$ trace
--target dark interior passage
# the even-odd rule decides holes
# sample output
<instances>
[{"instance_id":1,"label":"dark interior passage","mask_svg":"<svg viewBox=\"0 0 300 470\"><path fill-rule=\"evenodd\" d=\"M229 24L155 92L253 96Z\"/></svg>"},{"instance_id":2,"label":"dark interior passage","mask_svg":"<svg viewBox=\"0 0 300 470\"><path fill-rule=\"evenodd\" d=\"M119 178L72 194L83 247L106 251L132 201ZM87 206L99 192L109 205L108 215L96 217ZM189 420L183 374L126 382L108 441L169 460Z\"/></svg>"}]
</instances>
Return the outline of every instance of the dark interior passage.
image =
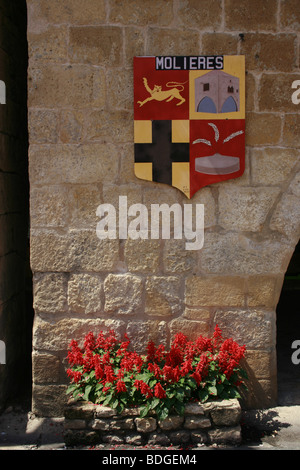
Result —
<instances>
[{"instance_id":1,"label":"dark interior passage","mask_svg":"<svg viewBox=\"0 0 300 470\"><path fill-rule=\"evenodd\" d=\"M295 340L300 340L300 309L299 305L300 293L300 241L296 248L287 270L279 302L277 308L277 357L278 379L278 405L300 405L300 364L293 363L292 356L296 349L292 349L292 345Z\"/></svg>"}]
</instances>

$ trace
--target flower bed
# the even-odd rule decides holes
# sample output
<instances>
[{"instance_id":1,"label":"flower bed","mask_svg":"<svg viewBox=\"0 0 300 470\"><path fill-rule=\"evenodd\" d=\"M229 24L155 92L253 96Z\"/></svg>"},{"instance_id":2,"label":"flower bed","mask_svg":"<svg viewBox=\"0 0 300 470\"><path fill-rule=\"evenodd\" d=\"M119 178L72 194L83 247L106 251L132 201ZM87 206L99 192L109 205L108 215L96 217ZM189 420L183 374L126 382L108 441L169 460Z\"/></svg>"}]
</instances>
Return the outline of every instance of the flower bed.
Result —
<instances>
[{"instance_id":1,"label":"flower bed","mask_svg":"<svg viewBox=\"0 0 300 470\"><path fill-rule=\"evenodd\" d=\"M140 417L140 410L136 408L125 409L119 414L113 409L105 406L77 401L69 401L65 411L65 428L64 437L66 446L108 444L113 445L154 446L167 447L172 445L184 448L190 446L220 444L231 445L238 445L241 441L241 429L240 425L241 411L240 405L237 399L208 401L204 404L196 403L187 403L183 415L171 414L161 421L153 411L148 417Z\"/></svg>"},{"instance_id":2,"label":"flower bed","mask_svg":"<svg viewBox=\"0 0 300 470\"><path fill-rule=\"evenodd\" d=\"M176 334L168 352L163 346L156 347L152 341L148 343L146 356L142 356L133 351L129 350L130 341L126 335L125 341L118 340L114 331L104 335L101 331L96 339L93 333L86 334L82 350L76 341L72 340L68 354L68 360L71 367L66 371L72 382L68 388L67 393L73 397L110 407L120 413L126 408L138 405L142 418L154 411L160 420L165 419L172 411L182 416L186 404L192 401L204 402L208 400L219 399L240 398L239 388L245 386L246 372L240 367L240 362L245 354L245 346L240 346L231 338L223 340L220 328L216 325L212 339L200 336L194 341L188 341L187 337L181 333Z\"/></svg>"},{"instance_id":3,"label":"flower bed","mask_svg":"<svg viewBox=\"0 0 300 470\"><path fill-rule=\"evenodd\" d=\"M215 430L215 425L226 426L226 437L233 435L235 440L239 440L237 402L240 397L239 389L245 386L246 374L239 363L245 354L245 346L238 345L232 338L223 339L221 329L216 325L212 339L200 336L194 341L190 341L181 332L174 336L169 352L162 346L156 347L152 341L148 343L146 356L142 356L129 349L130 341L126 335L123 341L118 340L114 331L105 334L101 331L96 339L93 333L87 333L82 349L75 340L71 341L68 356L70 367L66 372L72 381L66 393L71 394L73 400L80 400L66 409L67 442L73 435L81 435L84 440L89 436L94 439L119 441L120 443L129 440L127 433L133 434L138 442L161 440L173 443L177 441L183 443L198 440L204 443L219 440ZM215 416L222 416L222 409L226 416L232 405L234 409L234 417L229 419L229 424L217 423ZM74 418L74 408L76 413L83 417ZM111 434L112 430L118 433Z\"/></svg>"}]
</instances>

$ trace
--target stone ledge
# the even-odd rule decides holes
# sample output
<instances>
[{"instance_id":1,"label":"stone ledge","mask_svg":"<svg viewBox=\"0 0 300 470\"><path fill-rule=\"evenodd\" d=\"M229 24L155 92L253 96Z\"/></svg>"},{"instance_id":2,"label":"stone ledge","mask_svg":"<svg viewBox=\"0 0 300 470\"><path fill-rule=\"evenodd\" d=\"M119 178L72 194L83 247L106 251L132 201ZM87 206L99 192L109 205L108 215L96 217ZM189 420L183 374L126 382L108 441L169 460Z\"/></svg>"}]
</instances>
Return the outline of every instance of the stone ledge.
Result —
<instances>
[{"instance_id":1,"label":"stone ledge","mask_svg":"<svg viewBox=\"0 0 300 470\"><path fill-rule=\"evenodd\" d=\"M85 445L94 445L104 443L116 445L158 445L162 446L177 445L184 446L202 444L210 445L214 444L237 445L241 443L241 429L240 425L241 413L241 408L237 399L230 400L218 400L202 404L198 403L191 403L187 405L183 416L171 415L161 422L154 413L144 418L139 417L139 408L128 408L118 415L115 410L104 406L83 402L70 401L65 409L64 432L64 438L66 446Z\"/></svg>"}]
</instances>

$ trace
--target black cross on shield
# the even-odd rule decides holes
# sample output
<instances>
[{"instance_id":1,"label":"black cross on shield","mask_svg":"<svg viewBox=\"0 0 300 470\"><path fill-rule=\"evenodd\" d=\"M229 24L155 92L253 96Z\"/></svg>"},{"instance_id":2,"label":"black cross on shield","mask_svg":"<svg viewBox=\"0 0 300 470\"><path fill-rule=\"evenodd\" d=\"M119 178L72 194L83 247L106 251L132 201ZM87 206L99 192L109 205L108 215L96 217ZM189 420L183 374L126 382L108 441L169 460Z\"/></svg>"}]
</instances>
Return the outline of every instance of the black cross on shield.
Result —
<instances>
[{"instance_id":1,"label":"black cross on shield","mask_svg":"<svg viewBox=\"0 0 300 470\"><path fill-rule=\"evenodd\" d=\"M172 122L169 120L152 120L152 143L135 143L135 163L152 163L152 181L172 185L172 162L189 162L189 143L176 143L172 142Z\"/></svg>"}]
</instances>

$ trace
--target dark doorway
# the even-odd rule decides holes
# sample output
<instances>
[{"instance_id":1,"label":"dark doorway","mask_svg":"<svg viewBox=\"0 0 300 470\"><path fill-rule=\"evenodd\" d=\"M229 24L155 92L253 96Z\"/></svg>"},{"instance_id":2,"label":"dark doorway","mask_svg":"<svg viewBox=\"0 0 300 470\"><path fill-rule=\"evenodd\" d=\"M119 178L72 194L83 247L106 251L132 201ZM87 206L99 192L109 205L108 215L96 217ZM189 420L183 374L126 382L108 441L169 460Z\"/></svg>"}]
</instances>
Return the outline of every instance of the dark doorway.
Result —
<instances>
[{"instance_id":1,"label":"dark doorway","mask_svg":"<svg viewBox=\"0 0 300 470\"><path fill-rule=\"evenodd\" d=\"M295 340L300 340L300 306L299 302L300 296L300 242L298 242L286 273L281 294L277 308L277 360L278 382L278 405L300 405L300 364L294 362L292 357L296 350L292 346ZM297 357L300 358L300 353Z\"/></svg>"}]
</instances>

